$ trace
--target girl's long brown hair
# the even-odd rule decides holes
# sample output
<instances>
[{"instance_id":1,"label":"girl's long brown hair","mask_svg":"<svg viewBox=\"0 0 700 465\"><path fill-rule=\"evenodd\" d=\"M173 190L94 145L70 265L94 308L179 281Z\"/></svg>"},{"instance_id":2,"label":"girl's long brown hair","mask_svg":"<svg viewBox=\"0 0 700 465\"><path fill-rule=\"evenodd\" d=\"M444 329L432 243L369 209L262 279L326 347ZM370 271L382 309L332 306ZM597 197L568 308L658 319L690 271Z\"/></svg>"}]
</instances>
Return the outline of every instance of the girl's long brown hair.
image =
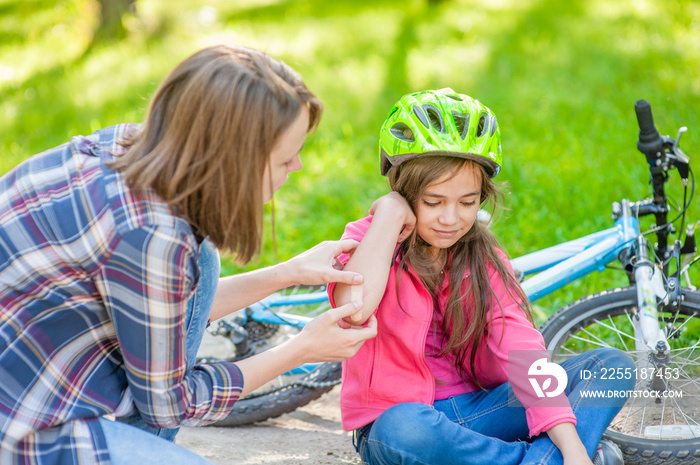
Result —
<instances>
[{"instance_id":1,"label":"girl's long brown hair","mask_svg":"<svg viewBox=\"0 0 700 465\"><path fill-rule=\"evenodd\" d=\"M477 350L488 335L489 314L492 310L491 303L498 300L492 288L488 274L488 263L493 266L511 294L523 304L523 310L529 320L533 322L529 301L515 278L498 254L497 249L505 252L492 232L478 220L471 229L456 243L437 257L429 253L429 246L415 232L399 246L399 254L401 259L400 270L409 262L433 297L434 307L437 312L437 297L444 276L437 270L444 263L445 274L449 276L449 296L445 308L442 328L445 339L442 351L437 356L442 357L453 353L457 371L464 380L465 360L469 360L469 377L478 388L484 388L476 377L475 366ZM388 174L390 187L406 198L415 212L426 188L446 175L455 176L464 169L471 167L481 179L481 206L489 205L493 213L503 200L504 195L501 186L496 185L487 175L483 167L478 163L468 159L433 156L414 159L392 168ZM397 296L401 273L397 273Z\"/></svg>"},{"instance_id":2,"label":"girl's long brown hair","mask_svg":"<svg viewBox=\"0 0 700 465\"><path fill-rule=\"evenodd\" d=\"M138 195L151 188L168 204L174 213L186 219L200 235L209 237L216 246L233 252L241 263L247 263L261 248L263 206L262 193L263 174L276 141L298 116L303 105L309 109L309 132L317 126L322 112L321 102L309 91L298 74L284 63L256 50L220 45L198 51L179 64L159 87L151 101L146 120L137 134L122 143L129 150L111 163L112 168L122 172L126 183Z\"/></svg>"}]
</instances>

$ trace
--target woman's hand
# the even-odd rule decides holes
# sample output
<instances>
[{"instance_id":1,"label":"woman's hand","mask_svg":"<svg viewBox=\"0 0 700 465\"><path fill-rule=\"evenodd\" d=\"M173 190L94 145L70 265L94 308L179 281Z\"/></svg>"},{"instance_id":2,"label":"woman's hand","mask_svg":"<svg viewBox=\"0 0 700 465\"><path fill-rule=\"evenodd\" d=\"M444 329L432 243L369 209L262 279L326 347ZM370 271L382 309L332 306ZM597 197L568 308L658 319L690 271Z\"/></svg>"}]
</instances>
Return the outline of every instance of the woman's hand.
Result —
<instances>
[{"instance_id":1,"label":"woman's hand","mask_svg":"<svg viewBox=\"0 0 700 465\"><path fill-rule=\"evenodd\" d=\"M337 258L341 253L353 253L359 243L354 240L324 242L289 260L280 264L236 275L224 277L219 279L218 287L209 317L213 321L258 301L274 292L284 288L299 284L312 285L317 285L335 282L351 284L360 284L364 281L362 275L356 272L343 271L340 263Z\"/></svg>"},{"instance_id":2,"label":"woman's hand","mask_svg":"<svg viewBox=\"0 0 700 465\"><path fill-rule=\"evenodd\" d=\"M397 215L403 226L397 239L397 243L403 242L412 232L415 228L416 220L415 214L406 199L397 192L392 191L373 202L368 213L376 217L388 214Z\"/></svg>"},{"instance_id":3,"label":"woman's hand","mask_svg":"<svg viewBox=\"0 0 700 465\"><path fill-rule=\"evenodd\" d=\"M377 332L377 324L376 319L373 315L364 326L348 325L342 320L361 310L362 302L354 302L335 308L331 309L315 318L304 327L302 331L296 338L304 347L303 352L306 358L305 363L310 363L334 361L343 361L352 356L358 351L365 341L376 336Z\"/></svg>"},{"instance_id":4,"label":"woman's hand","mask_svg":"<svg viewBox=\"0 0 700 465\"><path fill-rule=\"evenodd\" d=\"M360 348L365 341L376 336L377 332L376 318L372 316L368 321L366 327L352 326L346 330L339 326L338 322L361 309L361 303L354 304L350 303L330 310L320 315L307 324L297 336L254 356L235 362L243 374L244 384L241 396L244 396L283 373L303 364L330 361L342 361L354 355Z\"/></svg>"},{"instance_id":5,"label":"woman's hand","mask_svg":"<svg viewBox=\"0 0 700 465\"><path fill-rule=\"evenodd\" d=\"M293 284L316 285L334 282L349 284L359 284L363 282L361 274L355 272L343 271L342 265L337 258L340 254L347 253L352 254L359 244L356 240L347 240L323 242L308 250L294 257L283 264Z\"/></svg>"}]
</instances>

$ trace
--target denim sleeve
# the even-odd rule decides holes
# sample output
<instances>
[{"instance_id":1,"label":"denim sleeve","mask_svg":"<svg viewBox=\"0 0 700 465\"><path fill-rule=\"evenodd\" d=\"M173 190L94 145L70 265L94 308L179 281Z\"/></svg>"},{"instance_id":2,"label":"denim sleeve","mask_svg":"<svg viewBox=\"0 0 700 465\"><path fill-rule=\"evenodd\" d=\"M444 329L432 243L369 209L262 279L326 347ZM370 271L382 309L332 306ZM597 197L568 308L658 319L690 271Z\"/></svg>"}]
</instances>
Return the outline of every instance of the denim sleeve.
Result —
<instances>
[{"instance_id":1,"label":"denim sleeve","mask_svg":"<svg viewBox=\"0 0 700 465\"><path fill-rule=\"evenodd\" d=\"M240 370L233 364L199 365L188 370L186 348L186 323L187 305L198 281L197 253L182 234L173 228L150 226L135 229L123 235L102 268L98 287L114 324L118 345L110 355L121 359L135 404L147 424L157 427L172 427L182 424L199 424L218 420L226 416L241 393L243 380Z\"/></svg>"}]
</instances>

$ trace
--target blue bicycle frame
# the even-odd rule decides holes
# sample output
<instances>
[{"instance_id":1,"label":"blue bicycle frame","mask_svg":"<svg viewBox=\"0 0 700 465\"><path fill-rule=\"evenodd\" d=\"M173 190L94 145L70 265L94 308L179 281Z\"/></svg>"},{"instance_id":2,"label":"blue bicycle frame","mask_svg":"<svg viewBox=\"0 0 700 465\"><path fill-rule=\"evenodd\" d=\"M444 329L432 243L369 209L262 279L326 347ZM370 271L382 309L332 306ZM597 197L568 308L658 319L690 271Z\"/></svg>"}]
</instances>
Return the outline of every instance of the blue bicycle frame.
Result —
<instances>
[{"instance_id":1,"label":"blue bicycle frame","mask_svg":"<svg viewBox=\"0 0 700 465\"><path fill-rule=\"evenodd\" d=\"M629 246L640 234L639 222L634 216L624 216L616 220L615 227L585 236L578 239L560 244L510 260L515 271L521 271L525 276L538 273L522 282L521 286L530 300L534 301L551 293L578 279L595 271L603 271L608 264L618 259L620 253Z\"/></svg>"},{"instance_id":2,"label":"blue bicycle frame","mask_svg":"<svg viewBox=\"0 0 700 465\"><path fill-rule=\"evenodd\" d=\"M285 313L275 313L272 309L285 306L296 305L319 304L328 300L327 292L314 292L314 293L286 296L274 294L263 300L253 304L248 307L250 313L244 313L245 318L241 324L245 323L247 318L260 322L279 325L285 325L300 329L304 327L312 318L301 315L296 315ZM293 369L284 374L291 375L299 375L309 373L318 367L321 363L309 363Z\"/></svg>"},{"instance_id":3,"label":"blue bicycle frame","mask_svg":"<svg viewBox=\"0 0 700 465\"><path fill-rule=\"evenodd\" d=\"M304 327L312 318L284 313L275 313L270 309L277 307L323 303L329 299L325 291L297 295L285 296L274 294L265 299L253 304L248 307L251 311L247 317L256 321L273 324L279 324L291 326L300 329ZM243 324L247 321L243 320Z\"/></svg>"}]
</instances>

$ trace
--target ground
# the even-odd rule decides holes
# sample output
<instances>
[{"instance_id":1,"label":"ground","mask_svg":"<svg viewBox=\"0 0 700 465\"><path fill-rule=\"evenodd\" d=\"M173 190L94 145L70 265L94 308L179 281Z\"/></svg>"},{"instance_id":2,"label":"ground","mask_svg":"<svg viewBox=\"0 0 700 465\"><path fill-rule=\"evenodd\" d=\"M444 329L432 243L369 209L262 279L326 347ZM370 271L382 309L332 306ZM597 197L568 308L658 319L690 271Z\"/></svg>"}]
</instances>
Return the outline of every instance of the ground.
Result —
<instances>
[{"instance_id":1,"label":"ground","mask_svg":"<svg viewBox=\"0 0 700 465\"><path fill-rule=\"evenodd\" d=\"M273 464L295 465L300 464L322 465L329 464L357 464L361 463L352 445L351 433L343 431L340 422L339 399L339 385L319 399L293 412L271 420L246 427L228 428L209 427L191 428L183 428L176 439L178 444L210 460L218 465Z\"/></svg>"}]
</instances>

